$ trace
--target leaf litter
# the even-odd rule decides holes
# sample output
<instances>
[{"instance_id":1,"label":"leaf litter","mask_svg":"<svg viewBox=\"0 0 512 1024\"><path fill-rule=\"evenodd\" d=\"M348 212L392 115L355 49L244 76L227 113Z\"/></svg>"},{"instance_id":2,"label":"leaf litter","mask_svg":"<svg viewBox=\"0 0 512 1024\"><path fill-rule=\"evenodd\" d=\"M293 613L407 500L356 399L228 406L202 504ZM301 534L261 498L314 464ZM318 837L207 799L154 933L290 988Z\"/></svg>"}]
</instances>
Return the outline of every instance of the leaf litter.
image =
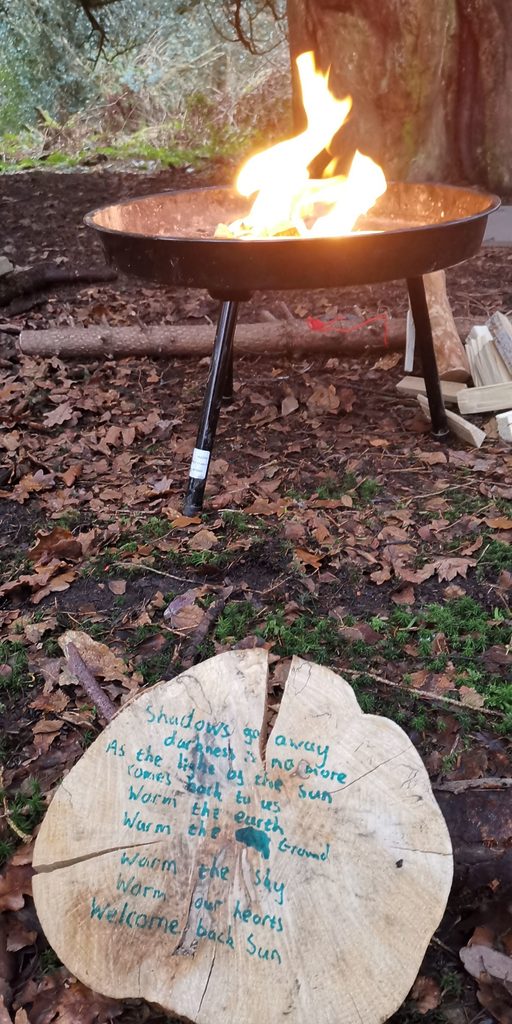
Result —
<instances>
[{"instance_id":1,"label":"leaf litter","mask_svg":"<svg viewBox=\"0 0 512 1024\"><path fill-rule=\"evenodd\" d=\"M263 646L270 651L275 708L292 653L329 664L353 683L364 711L394 716L422 752L451 831L455 849L456 883L445 919L428 952L409 1001L396 1020L453 1012L454 991L471 1019L480 1004L499 1021L510 1024L508 889L512 884L510 787L494 791L492 810L486 788L447 790L510 778L512 587L511 451L496 438L477 454L453 438L445 449L433 442L412 400L398 398L393 387L402 374L396 352L368 360L263 358L237 360L234 402L221 416L203 516L187 517L180 511L207 367L188 361L123 360L72 364L17 355L11 346L2 362L0 460L3 580L0 585L0 680L4 733L0 842L6 862L0 882L8 961L0 960L0 1023L159 1021L156 1011L104 999L86 989L50 957L30 899L31 839L57 784L104 725L100 711L70 666L72 649L115 709L142 688L175 674L185 665L233 647ZM214 316L214 303L202 294L154 288L123 280L49 299L15 323L35 328L101 322L185 322ZM36 260L41 242L98 253L93 239L79 228L76 194L85 210L98 204L98 181L35 174L26 201L64 189L66 199L23 234L13 220L13 241L24 264ZM292 293L285 298L295 316L380 313L385 307L402 316L407 306L402 287L392 285L337 293ZM464 267L472 277L459 315L479 314L481 301L498 304L508 255L493 252ZM248 303L241 316L257 320L260 307L283 316L277 296L264 295ZM155 180L126 177L128 193L155 190ZM471 921L485 920L490 939L471 942ZM117 197L119 185L102 181L106 199ZM28 187L19 177L9 185L19 195Z\"/></svg>"}]
</instances>

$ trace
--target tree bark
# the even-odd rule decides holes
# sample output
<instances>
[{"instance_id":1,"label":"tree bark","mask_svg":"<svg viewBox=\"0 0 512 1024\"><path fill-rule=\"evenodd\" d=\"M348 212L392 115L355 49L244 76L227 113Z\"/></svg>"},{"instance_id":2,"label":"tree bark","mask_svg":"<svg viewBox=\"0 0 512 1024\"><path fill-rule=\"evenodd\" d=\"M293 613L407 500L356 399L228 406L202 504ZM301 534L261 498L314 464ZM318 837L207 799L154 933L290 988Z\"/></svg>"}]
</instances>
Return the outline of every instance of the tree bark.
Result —
<instances>
[{"instance_id":1,"label":"tree bark","mask_svg":"<svg viewBox=\"0 0 512 1024\"><path fill-rule=\"evenodd\" d=\"M325 69L331 66L331 85L337 95L351 94L354 102L350 123L335 138L332 149L346 165L357 147L382 165L388 179L463 181L500 191L512 189L512 105L509 100L512 89L512 4L504 0L405 0L288 0L289 36L292 59L305 49L314 49L319 64ZM300 118L300 102L294 75L294 110Z\"/></svg>"}]
</instances>

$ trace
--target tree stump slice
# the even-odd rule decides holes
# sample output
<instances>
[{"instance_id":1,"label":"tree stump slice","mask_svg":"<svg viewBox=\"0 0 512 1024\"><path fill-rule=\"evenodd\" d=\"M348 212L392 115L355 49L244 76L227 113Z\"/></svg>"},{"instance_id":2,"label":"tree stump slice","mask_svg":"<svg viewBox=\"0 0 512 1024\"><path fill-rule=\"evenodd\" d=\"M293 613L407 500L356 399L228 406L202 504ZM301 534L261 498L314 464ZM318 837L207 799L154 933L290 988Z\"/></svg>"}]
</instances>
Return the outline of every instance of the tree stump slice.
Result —
<instances>
[{"instance_id":1,"label":"tree stump slice","mask_svg":"<svg viewBox=\"0 0 512 1024\"><path fill-rule=\"evenodd\" d=\"M72 973L94 990L115 998L141 998L199 1024L273 1024L282 1019L291 1024L373 1024L385 1020L403 1001L415 978L427 945L444 912L452 880L453 862L449 835L420 757L403 731L388 719L362 714L350 685L330 670L294 658L277 718L264 751L267 692L267 651L257 650L227 652L143 693L118 714L63 781L51 804L36 841L34 891L37 911L49 942Z\"/></svg>"}]
</instances>

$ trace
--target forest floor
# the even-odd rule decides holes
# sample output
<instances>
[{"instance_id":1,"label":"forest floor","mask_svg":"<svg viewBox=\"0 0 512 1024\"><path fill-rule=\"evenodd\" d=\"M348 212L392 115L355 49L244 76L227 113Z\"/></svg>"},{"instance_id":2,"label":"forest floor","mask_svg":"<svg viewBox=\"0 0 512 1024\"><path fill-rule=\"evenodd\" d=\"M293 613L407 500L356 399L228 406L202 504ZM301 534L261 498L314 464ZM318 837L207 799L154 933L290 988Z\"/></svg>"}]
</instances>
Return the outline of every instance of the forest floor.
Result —
<instances>
[{"instance_id":1,"label":"forest floor","mask_svg":"<svg viewBox=\"0 0 512 1024\"><path fill-rule=\"evenodd\" d=\"M426 954L419 980L395 1020L475 1024L492 1016L507 1024L512 1021L512 986L497 964L478 983L463 968L459 952L472 939L509 959L512 953L512 789L485 780L511 779L512 665L512 510L511 453L492 429L481 451L469 448L452 436L443 447L434 441L415 401L397 396L402 357L384 350L370 359L245 357L236 361L235 402L222 411L203 516L184 518L181 509L208 361L129 359L74 363L20 356L13 345L18 327L212 323L217 305L203 292L158 287L121 277L113 283L58 290L1 315L0 555L4 571L1 587L0 695L2 716L0 852L7 863L0 881L1 923L8 951L0 954L0 1021L21 1024L119 1021L156 1023L167 1019L145 1004L102 999L71 978L45 942L30 895L32 839L57 784L101 731L105 722L69 671L59 640L68 629L96 641L95 671L111 701L119 706L133 694L178 672L186 650L198 661L234 646L266 646L272 657L272 695L277 700L291 654L329 665L352 683L364 711L389 716L401 725L421 753L450 828L455 852L455 881L447 913ZM112 199L226 180L231 169L220 164L200 172L169 171L150 176L104 169L69 173L31 172L2 178L0 252L21 267L55 259L63 265L102 265L100 245L82 222L83 213ZM242 320L257 320L261 308L283 319L285 306L297 317L406 315L405 285L397 284L323 292L257 295L242 308ZM488 248L470 262L448 272L448 289L455 314L478 318L512 308L512 251Z\"/></svg>"}]
</instances>

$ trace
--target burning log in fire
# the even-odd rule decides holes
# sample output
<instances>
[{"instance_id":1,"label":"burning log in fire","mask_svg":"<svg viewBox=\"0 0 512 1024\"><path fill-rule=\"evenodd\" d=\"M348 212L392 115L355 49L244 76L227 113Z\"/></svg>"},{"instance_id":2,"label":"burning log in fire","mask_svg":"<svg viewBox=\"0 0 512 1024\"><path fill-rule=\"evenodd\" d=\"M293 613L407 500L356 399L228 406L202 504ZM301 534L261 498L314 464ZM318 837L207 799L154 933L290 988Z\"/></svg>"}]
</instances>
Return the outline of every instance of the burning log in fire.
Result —
<instances>
[{"instance_id":1,"label":"burning log in fire","mask_svg":"<svg viewBox=\"0 0 512 1024\"><path fill-rule=\"evenodd\" d=\"M351 232L359 217L367 212L388 188L382 169L370 158L356 151L348 176L334 174L337 160L332 160L319 180L310 178L308 169L314 158L323 150L328 148L334 136L347 120L352 104L350 96L338 101L328 88L328 75L316 70L313 52L306 52L297 57L303 104L307 119L307 127L302 133L253 156L241 169L236 182L237 191L247 198L257 193L251 209L247 216L228 225L218 224L215 235L220 238L263 238L283 236L322 237L346 235Z\"/></svg>"}]
</instances>

